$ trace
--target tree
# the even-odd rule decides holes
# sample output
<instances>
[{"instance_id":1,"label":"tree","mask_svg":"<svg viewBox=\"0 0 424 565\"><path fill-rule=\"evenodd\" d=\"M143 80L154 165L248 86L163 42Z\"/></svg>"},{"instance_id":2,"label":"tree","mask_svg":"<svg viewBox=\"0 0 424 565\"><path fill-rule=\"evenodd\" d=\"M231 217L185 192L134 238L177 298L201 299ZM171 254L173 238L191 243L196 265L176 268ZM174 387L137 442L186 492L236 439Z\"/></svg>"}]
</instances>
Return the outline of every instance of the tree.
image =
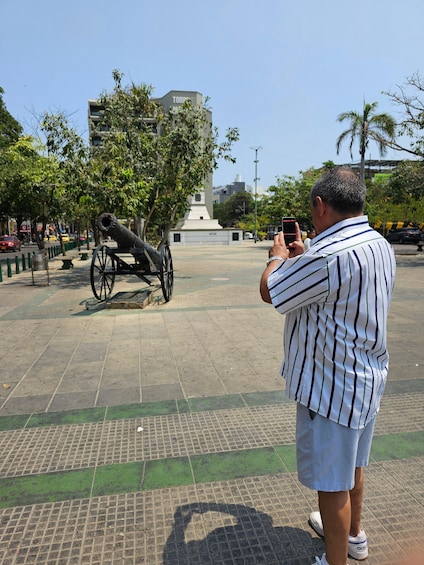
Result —
<instances>
[{"instance_id":1,"label":"tree","mask_svg":"<svg viewBox=\"0 0 424 565\"><path fill-rule=\"evenodd\" d=\"M243 191L233 194L222 203L214 206L214 216L223 227L241 227L242 229L246 229L245 225L250 224L249 217L254 213L254 199L251 193ZM252 217L252 224L254 221Z\"/></svg>"},{"instance_id":2,"label":"tree","mask_svg":"<svg viewBox=\"0 0 424 565\"><path fill-rule=\"evenodd\" d=\"M408 136L411 140L409 148L394 141L389 144L395 149L405 151L420 158L424 158L424 80L417 71L413 76L408 77L405 84L397 86L397 91L391 92L382 92L391 99L393 103L402 109L404 116L398 125L398 136Z\"/></svg>"},{"instance_id":3,"label":"tree","mask_svg":"<svg viewBox=\"0 0 424 565\"><path fill-rule=\"evenodd\" d=\"M387 221L403 221L418 224L422 223L424 216L424 165L422 161L402 161L392 173L384 173L374 174L373 181L368 184L365 211L371 224L384 230Z\"/></svg>"},{"instance_id":4,"label":"tree","mask_svg":"<svg viewBox=\"0 0 424 565\"><path fill-rule=\"evenodd\" d=\"M373 181L367 184L367 195L364 210L364 212L368 217L370 224L380 226L381 226L384 231L386 222L394 217L392 214L393 204L389 194L390 190L389 189L391 174L384 173L374 174Z\"/></svg>"},{"instance_id":5,"label":"tree","mask_svg":"<svg viewBox=\"0 0 424 565\"><path fill-rule=\"evenodd\" d=\"M413 202L424 201L424 163L421 161L408 161L410 160L401 162L390 177L388 189L388 193L392 198L394 203L401 203L412 199Z\"/></svg>"},{"instance_id":6,"label":"tree","mask_svg":"<svg viewBox=\"0 0 424 565\"><path fill-rule=\"evenodd\" d=\"M350 125L338 138L336 142L336 149L338 155L342 144L346 139L350 138L350 144L349 146L351 158L353 158L352 148L355 142L359 143L360 165L360 175L363 182L365 179L365 156L370 140L374 141L378 144L380 156L385 156L388 147L394 142L396 125L394 118L386 113L376 114L374 110L378 107L378 102L368 103L364 102L362 113L360 114L354 111L349 111L339 114L337 119L340 123L348 121Z\"/></svg>"},{"instance_id":7,"label":"tree","mask_svg":"<svg viewBox=\"0 0 424 565\"><path fill-rule=\"evenodd\" d=\"M157 122L159 109L151 99L152 87L144 84L138 86L133 83L126 87L122 86L122 74L116 70L112 72L115 86L112 92L103 92L98 99L103 110L99 120L95 125L91 135L101 138L101 146L92 148L91 158L93 166L94 183L93 187L95 199L103 210L113 212L119 217L128 218L146 214L148 201L157 167Z\"/></svg>"},{"instance_id":8,"label":"tree","mask_svg":"<svg viewBox=\"0 0 424 565\"><path fill-rule=\"evenodd\" d=\"M304 172L300 173L300 176L296 178L291 176L277 177L277 183L269 187L264 210L268 218L268 224L275 226L280 226L283 216L295 216L300 226L306 228L311 226L310 201L310 192L313 185L318 178L322 175L324 168L332 167L332 162L328 162L320 169L311 168Z\"/></svg>"},{"instance_id":9,"label":"tree","mask_svg":"<svg viewBox=\"0 0 424 565\"><path fill-rule=\"evenodd\" d=\"M223 142L218 142L218 130L212 126L209 109L203 104L197 107L189 100L167 112L152 99L152 87L145 85L122 86L123 75L118 71L113 71L115 86L111 93L104 92L99 98L103 114L90 133L101 137L101 146L88 148L80 136L69 124L67 116L62 112L55 114L45 113L39 118L40 136L45 135L45 143L37 143L33 139L17 140L10 133L8 151L0 150L0 213L18 215L24 213L45 222L53 219L57 224L64 219L86 223L90 219L93 227L100 213L110 211L122 218L144 217L143 240L148 232L157 241L161 232L161 243L166 241L171 228L187 209L189 197L199 191L221 158L234 161L230 153L231 146L238 138L237 128L229 128ZM34 200L34 209L29 212L28 207Z\"/></svg>"},{"instance_id":10,"label":"tree","mask_svg":"<svg viewBox=\"0 0 424 565\"><path fill-rule=\"evenodd\" d=\"M143 216L144 220L142 238L146 239L147 231L152 238L160 229L162 242L166 241L171 228L187 211L189 197L202 188L206 179L216 167L219 159L234 161L230 154L231 145L238 139L238 130L232 127L227 130L224 142L218 142L218 130L212 126L207 105L196 106L188 99L181 106L166 111L151 99L152 86L134 84L124 87L122 83L123 74L116 70L112 72L115 84L113 93L105 93L99 98L104 111L96 127L96 131L102 140L101 146L93 151L94 169L97 181L106 209L111 210L121 217Z\"/></svg>"},{"instance_id":11,"label":"tree","mask_svg":"<svg viewBox=\"0 0 424 565\"><path fill-rule=\"evenodd\" d=\"M55 183L55 194L56 208L51 210L59 234L59 224L61 220L76 222L86 228L91 219L87 213L91 209L85 205L81 206L81 199L87 204L87 195L89 184L89 150L83 139L74 128L70 126L68 118L62 111L56 114L45 112L41 118L40 123L41 132L46 136L46 146L49 158L55 161L57 168L57 177ZM67 254L61 237L62 253Z\"/></svg>"},{"instance_id":12,"label":"tree","mask_svg":"<svg viewBox=\"0 0 424 565\"><path fill-rule=\"evenodd\" d=\"M0 150L4 148L17 141L22 133L23 129L19 122L9 113L3 100L4 89L0 86Z\"/></svg>"},{"instance_id":13,"label":"tree","mask_svg":"<svg viewBox=\"0 0 424 565\"><path fill-rule=\"evenodd\" d=\"M15 217L18 225L18 232L22 220L30 217L33 221L33 231L35 231L36 221L43 222L43 228L37 241L39 248L43 247L43 236L47 221L57 208L55 192L58 171L55 161L51 158L42 155L43 147L38 141L28 136L22 136L15 143L11 144L4 150L0 152L0 210L3 214Z\"/></svg>"}]
</instances>

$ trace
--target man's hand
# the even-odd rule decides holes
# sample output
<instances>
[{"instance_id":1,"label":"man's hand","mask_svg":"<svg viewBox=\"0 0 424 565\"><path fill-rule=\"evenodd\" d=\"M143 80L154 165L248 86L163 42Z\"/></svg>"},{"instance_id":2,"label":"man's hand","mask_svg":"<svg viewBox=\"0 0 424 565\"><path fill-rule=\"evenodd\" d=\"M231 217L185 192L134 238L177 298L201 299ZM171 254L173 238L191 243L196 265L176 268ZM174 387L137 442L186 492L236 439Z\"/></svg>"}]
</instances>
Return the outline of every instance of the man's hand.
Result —
<instances>
[{"instance_id":1,"label":"man's hand","mask_svg":"<svg viewBox=\"0 0 424 565\"><path fill-rule=\"evenodd\" d=\"M285 243L284 236L283 232L278 232L274 237L274 243L270 248L268 253L269 257L276 256L280 257L285 260L290 256L289 254L290 252Z\"/></svg>"},{"instance_id":2,"label":"man's hand","mask_svg":"<svg viewBox=\"0 0 424 565\"><path fill-rule=\"evenodd\" d=\"M299 226L296 221L296 240L287 247L285 243L284 236L283 232L279 232L274 238L274 242L273 246L269 249L269 256L280 256L284 259L297 256L302 254L306 251L303 243Z\"/></svg>"},{"instance_id":3,"label":"man's hand","mask_svg":"<svg viewBox=\"0 0 424 565\"><path fill-rule=\"evenodd\" d=\"M294 242L289 245L290 257L293 257L301 255L305 252L305 247L303 243L300 228L298 223L296 221L296 238Z\"/></svg>"}]
</instances>

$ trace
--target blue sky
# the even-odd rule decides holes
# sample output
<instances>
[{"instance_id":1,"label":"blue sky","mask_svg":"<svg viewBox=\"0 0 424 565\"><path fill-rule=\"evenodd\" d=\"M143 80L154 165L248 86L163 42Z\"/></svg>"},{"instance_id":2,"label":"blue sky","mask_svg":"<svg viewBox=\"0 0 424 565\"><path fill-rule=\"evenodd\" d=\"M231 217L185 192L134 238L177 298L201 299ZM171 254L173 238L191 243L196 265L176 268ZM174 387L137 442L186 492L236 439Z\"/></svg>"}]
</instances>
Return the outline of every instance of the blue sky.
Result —
<instances>
[{"instance_id":1,"label":"blue sky","mask_svg":"<svg viewBox=\"0 0 424 565\"><path fill-rule=\"evenodd\" d=\"M336 121L338 113L349 110L361 111L363 101L379 103L378 111L391 113L398 119L398 110L382 92L394 89L417 71L423 72L424 35L422 31L424 0L358 0L354 1L338 0L217 0L210 2L187 0L142 1L138 0L74 0L67 2L52 0L2 0L0 6L0 84L5 90L4 100L10 113L30 130L36 115L46 110L72 112L72 121L80 133L87 131L87 100L113 87L112 70L116 68L125 74L124 81L154 85L154 95L160 97L172 90L195 90L209 97L214 122L223 137L227 127L239 127L240 139L232 151L238 162L233 165L222 163L214 174L214 186L232 182L238 173L247 184L254 184L254 147L259 145L258 185L267 187L284 174L298 176L298 172L332 159L337 163L351 162L347 144L338 157L335 148L336 137L347 127ZM377 147L371 146L367 158L379 158ZM401 158L400 154L390 151L387 158ZM355 146L354 162L359 159Z\"/></svg>"}]
</instances>

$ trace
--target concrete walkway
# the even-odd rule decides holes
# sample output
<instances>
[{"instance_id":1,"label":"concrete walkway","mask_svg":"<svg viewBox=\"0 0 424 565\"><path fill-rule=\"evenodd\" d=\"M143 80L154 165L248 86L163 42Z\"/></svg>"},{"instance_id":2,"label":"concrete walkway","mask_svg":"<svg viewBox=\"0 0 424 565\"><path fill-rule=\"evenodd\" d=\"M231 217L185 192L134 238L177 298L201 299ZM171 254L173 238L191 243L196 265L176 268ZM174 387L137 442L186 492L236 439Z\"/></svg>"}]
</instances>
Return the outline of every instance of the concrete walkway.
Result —
<instances>
[{"instance_id":1,"label":"concrete walkway","mask_svg":"<svg viewBox=\"0 0 424 565\"><path fill-rule=\"evenodd\" d=\"M1 380L0 389L0 564L269 564L310 565L323 551L323 543L308 526L307 517L316 505L316 495L298 484L295 469L294 440L294 405L284 399L284 383L278 375L282 354L283 318L259 299L258 285L270 242L245 242L237 246L193 247L172 248L175 273L174 296L168 304L157 298L145 310L95 308L90 285L90 264L72 251L74 269L62 270L60 257L50 261L50 286L46 285L45 272L35 272L35 286L28 270L0 283ZM376 430L371 464L368 470L364 520L369 539L371 565L395 565L424 539L424 351L422 338L424 257L411 246L399 246L397 283L389 320L390 376ZM144 285L135 277L116 278L113 294L138 292Z\"/></svg>"}]
</instances>

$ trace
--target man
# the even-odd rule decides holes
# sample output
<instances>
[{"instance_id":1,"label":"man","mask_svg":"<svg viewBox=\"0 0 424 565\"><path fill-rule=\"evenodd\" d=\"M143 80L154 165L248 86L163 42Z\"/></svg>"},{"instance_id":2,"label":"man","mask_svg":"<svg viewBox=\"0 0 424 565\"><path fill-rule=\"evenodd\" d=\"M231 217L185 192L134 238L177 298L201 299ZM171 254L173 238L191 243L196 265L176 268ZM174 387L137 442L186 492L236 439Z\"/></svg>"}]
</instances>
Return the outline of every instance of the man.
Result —
<instances>
[{"instance_id":1,"label":"man","mask_svg":"<svg viewBox=\"0 0 424 565\"><path fill-rule=\"evenodd\" d=\"M286 395L297 402L296 442L298 475L301 483L318 492L319 512L312 512L309 523L325 540L326 553L315 564L330 565L346 565L348 554L356 559L365 559L368 554L366 535L361 528L361 517L364 483L363 467L367 466L375 421L386 380L388 368L388 355L386 347L386 328L388 311L394 283L395 263L392 249L385 239L370 227L363 210L366 190L359 178L350 168L334 168L329 170L316 182L311 191L311 213L317 236L313 239L310 249L305 252L298 224L296 241L286 247L282 233L276 235L260 285L261 296L265 302L272 303L278 312L286 315L284 338L284 358L281 370L286 382Z\"/></svg>"},{"instance_id":2,"label":"man","mask_svg":"<svg viewBox=\"0 0 424 565\"><path fill-rule=\"evenodd\" d=\"M311 229L307 232L307 236L303 241L305 251L309 249L313 238L314 238L316 234L315 229Z\"/></svg>"}]
</instances>

